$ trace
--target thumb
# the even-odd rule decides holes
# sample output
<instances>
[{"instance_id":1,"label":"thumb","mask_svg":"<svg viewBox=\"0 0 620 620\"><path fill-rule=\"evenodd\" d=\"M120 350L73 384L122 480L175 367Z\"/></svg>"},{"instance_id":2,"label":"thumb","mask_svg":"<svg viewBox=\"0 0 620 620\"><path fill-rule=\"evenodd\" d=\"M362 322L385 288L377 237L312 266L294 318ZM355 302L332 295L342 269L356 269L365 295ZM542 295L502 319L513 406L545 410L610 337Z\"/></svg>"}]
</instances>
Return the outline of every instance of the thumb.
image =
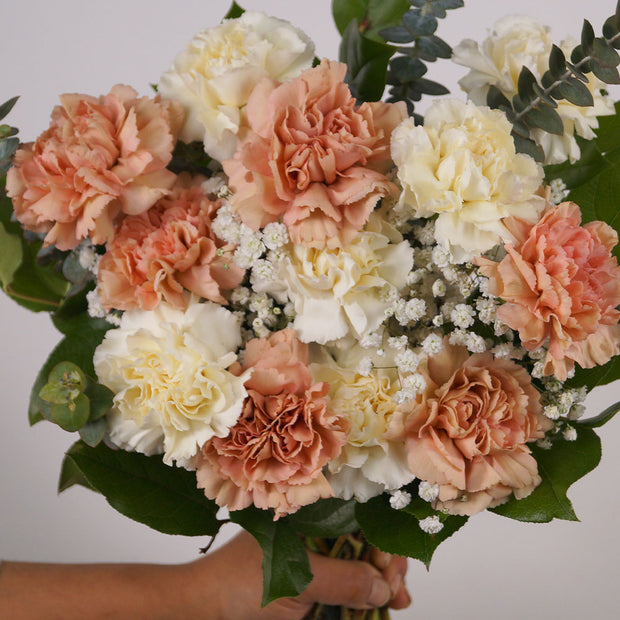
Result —
<instances>
[{"instance_id":1,"label":"thumb","mask_svg":"<svg viewBox=\"0 0 620 620\"><path fill-rule=\"evenodd\" d=\"M335 605L358 609L369 609L381 607L387 604L391 596L390 587L379 571L367 562L336 559L309 552L311 568L314 576L310 584L299 598L305 602L316 602L331 605Z\"/></svg>"}]
</instances>

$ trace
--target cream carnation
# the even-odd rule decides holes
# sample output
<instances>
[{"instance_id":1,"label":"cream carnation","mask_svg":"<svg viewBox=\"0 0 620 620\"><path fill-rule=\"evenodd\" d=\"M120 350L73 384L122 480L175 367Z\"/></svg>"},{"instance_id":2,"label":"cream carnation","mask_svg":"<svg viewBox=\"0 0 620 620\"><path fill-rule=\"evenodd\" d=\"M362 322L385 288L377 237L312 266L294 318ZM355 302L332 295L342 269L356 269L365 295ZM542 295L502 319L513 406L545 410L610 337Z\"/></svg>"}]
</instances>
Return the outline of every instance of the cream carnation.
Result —
<instances>
[{"instance_id":1,"label":"cream carnation","mask_svg":"<svg viewBox=\"0 0 620 620\"><path fill-rule=\"evenodd\" d=\"M386 491L398 489L414 479L407 463L404 441L391 439L390 430L392 418L397 408L393 398L400 387L396 368L376 368L366 376L352 369L357 367L359 360L367 354L366 350L356 347L338 365L330 358L310 367L315 379L330 384L330 411L344 421L347 429L347 440L340 455L328 463L326 474L336 496L345 499L353 498L363 502ZM383 357L380 362L381 366L394 366Z\"/></svg>"},{"instance_id":2,"label":"cream carnation","mask_svg":"<svg viewBox=\"0 0 620 620\"><path fill-rule=\"evenodd\" d=\"M517 93L518 78L522 66L527 66L539 81L549 67L549 56L553 43L550 33L550 28L529 17L510 15L497 21L490 35L479 45L475 41L467 39L454 48L452 60L471 69L469 73L458 82L472 101L480 105L485 104L489 88L492 84L510 99ZM598 126L597 116L614 113L613 101L601 92L606 86L592 74L588 74L588 86L594 101L593 106L580 107L565 100L559 100L557 110L564 124L564 134L560 136L539 130L533 131L533 137L544 150L547 164L561 163L569 158L572 163L579 158L580 152L574 133L589 140L595 137L594 131ZM564 41L560 46L568 59L577 42Z\"/></svg>"},{"instance_id":3,"label":"cream carnation","mask_svg":"<svg viewBox=\"0 0 620 620\"><path fill-rule=\"evenodd\" d=\"M239 132L245 125L245 106L254 87L264 76L284 81L295 77L312 64L314 46L306 35L285 21L257 12L247 11L239 18L226 20L217 26L198 33L183 52L178 55L172 68L162 76L158 88L162 96L180 101L187 110L187 119L179 137L185 142L204 141L205 151L219 161L234 156Z\"/></svg>"},{"instance_id":4,"label":"cream carnation","mask_svg":"<svg viewBox=\"0 0 620 620\"><path fill-rule=\"evenodd\" d=\"M413 218L438 216L435 227L436 240L451 253L454 262L464 262L483 253L502 241L513 239L502 219L514 214L528 221L536 221L546 202L535 194L542 181L542 170L530 156L516 153L511 135L511 125L502 112L455 100L443 100L435 103L426 114L424 126L415 126L412 118L407 119L392 133L392 156L398 168L398 176L403 188L399 205L409 207Z\"/></svg>"},{"instance_id":5,"label":"cream carnation","mask_svg":"<svg viewBox=\"0 0 620 620\"><path fill-rule=\"evenodd\" d=\"M342 248L326 248L322 250L296 245L288 245L283 258L279 265L278 281L270 283L268 292L277 295L286 294L295 307L294 327L302 341L323 343L340 338L352 333L360 338L376 329L384 319L384 312L390 305L388 296L379 294L385 289L397 290L405 286L407 275L413 266L413 251L407 242L402 240L402 236L376 214L371 216L366 229L357 235L350 244Z\"/></svg>"},{"instance_id":6,"label":"cream carnation","mask_svg":"<svg viewBox=\"0 0 620 620\"><path fill-rule=\"evenodd\" d=\"M240 414L246 391L243 384L248 375L235 376L226 369L238 359L235 352L241 343L240 328L232 313L212 302L190 304L185 313L162 302L154 311L129 311L124 314L119 329L110 330L95 352L94 363L99 381L115 393L113 411L108 415L110 439L121 448L149 454L164 453L164 462L190 467L199 449L209 438L226 436Z\"/></svg>"}]
</instances>

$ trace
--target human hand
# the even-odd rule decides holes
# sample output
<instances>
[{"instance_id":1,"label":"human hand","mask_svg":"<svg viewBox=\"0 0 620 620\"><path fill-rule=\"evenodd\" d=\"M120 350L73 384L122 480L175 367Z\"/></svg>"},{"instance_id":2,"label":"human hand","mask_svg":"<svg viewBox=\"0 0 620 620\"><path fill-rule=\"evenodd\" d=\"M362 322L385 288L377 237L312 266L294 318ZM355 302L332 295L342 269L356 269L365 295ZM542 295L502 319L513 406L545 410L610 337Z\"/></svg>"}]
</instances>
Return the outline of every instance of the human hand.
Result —
<instances>
[{"instance_id":1,"label":"human hand","mask_svg":"<svg viewBox=\"0 0 620 620\"><path fill-rule=\"evenodd\" d=\"M387 605L397 610L407 607L411 601L404 582L407 566L407 559L373 550L370 563L359 561L335 559L313 553L309 554L313 580L300 596L295 598L278 599L261 609L262 581L261 563L262 553L258 544L250 534L242 531L226 545L186 567L193 573L188 581L192 588L197 617L214 618L230 620L301 620L316 603L360 609L370 609ZM198 585L206 580L210 581L201 592ZM217 583L210 582L214 577Z\"/></svg>"}]
</instances>

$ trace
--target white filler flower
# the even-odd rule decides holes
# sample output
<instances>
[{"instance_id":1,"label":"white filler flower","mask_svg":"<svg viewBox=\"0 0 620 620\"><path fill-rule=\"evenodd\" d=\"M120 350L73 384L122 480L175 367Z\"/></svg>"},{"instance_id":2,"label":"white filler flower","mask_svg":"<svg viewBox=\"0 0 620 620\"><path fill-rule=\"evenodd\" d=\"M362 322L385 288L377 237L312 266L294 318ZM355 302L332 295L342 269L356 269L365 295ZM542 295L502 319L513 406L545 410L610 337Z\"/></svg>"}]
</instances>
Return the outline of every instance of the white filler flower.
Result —
<instances>
[{"instance_id":1,"label":"white filler flower","mask_svg":"<svg viewBox=\"0 0 620 620\"><path fill-rule=\"evenodd\" d=\"M119 328L109 331L95 352L94 362L98 380L114 392L114 409L108 416L110 440L121 448L140 452L148 455L164 452L164 463L192 467L193 458L204 443L213 436L224 437L238 418L246 393L243 383L247 377L232 375L227 369L237 358L236 351L241 343L239 323L230 311L212 302L200 303L190 303L187 311L179 311L162 302L154 311L131 311L124 314Z\"/></svg>"},{"instance_id":2,"label":"white filler flower","mask_svg":"<svg viewBox=\"0 0 620 620\"><path fill-rule=\"evenodd\" d=\"M205 151L212 157L221 161L234 155L239 131L245 124L245 108L252 90L261 79L268 77L282 81L296 77L304 70L311 66L314 55L314 45L305 34L285 21L257 12L246 11L240 18L226 20L218 26L201 31L177 57L172 68L161 77L158 90L163 97L178 100L184 105L187 115L180 137L184 142L204 141Z\"/></svg>"}]
</instances>

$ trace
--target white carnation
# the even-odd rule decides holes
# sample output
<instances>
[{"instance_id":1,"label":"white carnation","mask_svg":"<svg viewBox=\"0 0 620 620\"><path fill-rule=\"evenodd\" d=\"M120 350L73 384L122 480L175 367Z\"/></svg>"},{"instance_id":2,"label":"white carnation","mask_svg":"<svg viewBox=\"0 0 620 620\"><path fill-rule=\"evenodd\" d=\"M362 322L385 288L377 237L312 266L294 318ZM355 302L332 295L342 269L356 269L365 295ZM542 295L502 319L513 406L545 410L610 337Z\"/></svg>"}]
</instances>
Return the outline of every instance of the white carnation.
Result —
<instances>
[{"instance_id":1,"label":"white carnation","mask_svg":"<svg viewBox=\"0 0 620 620\"><path fill-rule=\"evenodd\" d=\"M94 354L94 364L99 381L115 393L113 410L108 416L110 439L121 448L151 454L164 452L164 463L191 467L195 456L204 443L213 437L225 437L240 414L246 391L243 384L247 376L235 376L226 370L237 358L235 351L242 344L238 320L227 310L212 302L190 304L185 313L161 302L154 311L129 311L124 314L119 328L108 332Z\"/></svg>"},{"instance_id":2,"label":"white carnation","mask_svg":"<svg viewBox=\"0 0 620 620\"><path fill-rule=\"evenodd\" d=\"M437 242L451 253L453 262L463 263L488 250L500 242L513 240L512 235L502 221L512 215L531 222L536 222L545 204L545 200L536 194L543 177L542 168L528 155L516 153L511 133L512 127L502 112L455 100L439 100L427 111L424 126L416 126L412 117L405 120L392 132L391 149L393 159L398 168L398 176L403 189L399 202L409 206L413 217L431 217L436 214L435 233Z\"/></svg>"},{"instance_id":3,"label":"white carnation","mask_svg":"<svg viewBox=\"0 0 620 620\"><path fill-rule=\"evenodd\" d=\"M206 153L220 161L235 155L238 131L246 125L245 107L256 84L265 77L283 81L296 77L305 69L311 66L314 55L314 46L306 35L283 20L271 17L259 12L247 11L240 18L227 20L219 25L200 32L177 57L172 68L162 76L157 91L164 97L183 103L187 116L179 138L185 142L203 141Z\"/></svg>"}]
</instances>

